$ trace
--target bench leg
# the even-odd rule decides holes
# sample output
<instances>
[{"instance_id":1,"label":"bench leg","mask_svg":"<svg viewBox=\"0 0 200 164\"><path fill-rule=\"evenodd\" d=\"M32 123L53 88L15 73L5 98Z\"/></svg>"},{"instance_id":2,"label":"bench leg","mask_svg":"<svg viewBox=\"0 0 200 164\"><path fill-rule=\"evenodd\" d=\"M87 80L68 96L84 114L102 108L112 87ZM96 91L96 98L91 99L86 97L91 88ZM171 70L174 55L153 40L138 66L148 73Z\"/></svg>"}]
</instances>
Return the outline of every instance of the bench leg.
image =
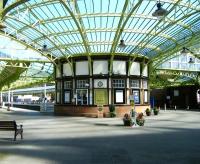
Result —
<instances>
[{"instance_id":1,"label":"bench leg","mask_svg":"<svg viewBox=\"0 0 200 164\"><path fill-rule=\"evenodd\" d=\"M23 139L23 131L21 131L21 139Z\"/></svg>"},{"instance_id":2,"label":"bench leg","mask_svg":"<svg viewBox=\"0 0 200 164\"><path fill-rule=\"evenodd\" d=\"M15 131L14 136L14 141L16 141L17 131Z\"/></svg>"}]
</instances>

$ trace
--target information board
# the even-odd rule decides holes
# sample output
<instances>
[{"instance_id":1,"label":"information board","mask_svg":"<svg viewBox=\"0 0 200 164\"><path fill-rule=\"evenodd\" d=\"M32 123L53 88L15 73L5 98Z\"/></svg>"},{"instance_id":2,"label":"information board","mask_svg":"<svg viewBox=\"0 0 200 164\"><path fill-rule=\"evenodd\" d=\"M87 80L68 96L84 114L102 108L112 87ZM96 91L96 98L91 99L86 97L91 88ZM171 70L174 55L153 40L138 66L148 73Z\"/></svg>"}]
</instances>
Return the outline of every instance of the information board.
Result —
<instances>
[{"instance_id":1,"label":"information board","mask_svg":"<svg viewBox=\"0 0 200 164\"><path fill-rule=\"evenodd\" d=\"M94 103L96 105L104 105L108 103L107 100L108 102L107 90L105 89L95 89L94 92L94 98L95 96Z\"/></svg>"}]
</instances>

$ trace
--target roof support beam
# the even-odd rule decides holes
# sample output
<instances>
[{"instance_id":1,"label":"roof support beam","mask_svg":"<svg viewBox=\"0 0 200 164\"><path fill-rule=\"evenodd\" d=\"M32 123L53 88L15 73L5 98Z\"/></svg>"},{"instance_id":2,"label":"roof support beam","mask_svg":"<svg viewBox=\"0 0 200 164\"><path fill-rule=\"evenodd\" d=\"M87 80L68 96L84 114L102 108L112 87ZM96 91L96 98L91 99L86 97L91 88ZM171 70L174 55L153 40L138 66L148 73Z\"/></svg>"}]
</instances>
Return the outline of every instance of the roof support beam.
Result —
<instances>
[{"instance_id":1,"label":"roof support beam","mask_svg":"<svg viewBox=\"0 0 200 164\"><path fill-rule=\"evenodd\" d=\"M29 68L30 62L28 64L25 62L17 62L19 61L15 62L17 61L11 62L13 61L9 62L5 65L4 66L4 67L8 67L21 68Z\"/></svg>"},{"instance_id":2,"label":"roof support beam","mask_svg":"<svg viewBox=\"0 0 200 164\"><path fill-rule=\"evenodd\" d=\"M57 64L55 62L49 55L45 54L38 50L34 48L30 45L29 44L17 39L17 38L12 35L5 33L1 31L0 30L0 35L10 38L10 39L15 41L27 47L28 48L29 48L35 51L40 54L42 55L40 56L44 56L48 58L52 63Z\"/></svg>"},{"instance_id":3,"label":"roof support beam","mask_svg":"<svg viewBox=\"0 0 200 164\"><path fill-rule=\"evenodd\" d=\"M128 14L124 22L123 21L125 13L126 10L129 2L130 1L126 0L124 5L120 19L119 24L117 28L117 32L116 33L113 41L113 45L112 45L110 53L111 53L110 68L110 74L111 76L112 72L113 61L116 49L118 43L121 35L123 31L125 26L128 21L129 18L136 9L142 4L142 0L138 1L139 2L135 5L134 6L130 12Z\"/></svg>"},{"instance_id":4,"label":"roof support beam","mask_svg":"<svg viewBox=\"0 0 200 164\"><path fill-rule=\"evenodd\" d=\"M86 29L87 33L98 32L115 32L118 30L116 29ZM73 31L69 31L57 33L52 33L51 36L58 36L56 37L70 34L76 34L80 32L77 30L71 30ZM133 33L146 34L146 35L150 33L148 31L144 31L137 29L128 29L123 31L126 33ZM176 44L176 42L175 38L172 37L166 34L163 34L155 35L155 33L151 33L150 35L157 36L164 38L173 42ZM33 41L33 42L37 42L41 41L44 37L40 37L34 40ZM78 43L73 43L76 44ZM160 48L155 48L158 49ZM70 45L72 45L71 43Z\"/></svg>"},{"instance_id":5,"label":"roof support beam","mask_svg":"<svg viewBox=\"0 0 200 164\"><path fill-rule=\"evenodd\" d=\"M66 47L66 46L69 47L74 47L79 46L83 44L82 42L76 42L78 43L63 44L62 44L58 46L62 49ZM93 41L95 42L89 42L92 46L93 44L98 45L112 45L113 42L111 41L103 41L105 42L101 41L103 42L95 41L97 42ZM162 50L158 48L156 50L155 48L156 46L149 44L145 47L152 49L155 49L156 52L160 52ZM126 45L135 46L139 45L138 44L137 42L130 42ZM54 48L49 49L49 51L52 51L57 49L53 47ZM91 52L90 55L92 54ZM125 51L124 53L126 53Z\"/></svg>"},{"instance_id":6,"label":"roof support beam","mask_svg":"<svg viewBox=\"0 0 200 164\"><path fill-rule=\"evenodd\" d=\"M169 25L173 25L182 20L191 16L196 13L199 13L196 11L188 15L185 15L179 19L175 21L170 24L167 25L167 26L157 33L155 34L158 35L162 32L169 27L171 26ZM191 38L195 36L196 34L195 32L195 34L192 32ZM177 34L181 33L183 31L179 31ZM159 44L157 47L161 46L163 44ZM178 45L178 43L175 44ZM153 50L152 49L152 51L153 51Z\"/></svg>"},{"instance_id":7,"label":"roof support beam","mask_svg":"<svg viewBox=\"0 0 200 164\"><path fill-rule=\"evenodd\" d=\"M194 78L194 79L198 76L198 72L196 71L180 70L166 69L157 69L156 72L156 74L172 75L186 76L187 77Z\"/></svg>"},{"instance_id":8,"label":"roof support beam","mask_svg":"<svg viewBox=\"0 0 200 164\"><path fill-rule=\"evenodd\" d=\"M52 62L48 60L38 59L24 59L12 58L14 57L10 58L4 58L0 57L0 61L4 61L8 62L12 61L19 62L24 62L39 63L52 63Z\"/></svg>"},{"instance_id":9,"label":"roof support beam","mask_svg":"<svg viewBox=\"0 0 200 164\"><path fill-rule=\"evenodd\" d=\"M74 21L77 27L83 41L83 42L86 52L88 59L89 65L90 75L92 72L92 68L91 61L90 52L91 52L88 44L88 40L87 38L85 29L81 18L79 16L79 23L77 20L74 14L70 9L66 3L67 2L62 1L64 0L59 0L61 3L65 8L68 12ZM75 4L76 11L79 15L80 12L78 8L77 4Z\"/></svg>"},{"instance_id":10,"label":"roof support beam","mask_svg":"<svg viewBox=\"0 0 200 164\"><path fill-rule=\"evenodd\" d=\"M2 14L2 18L4 18L5 15L10 11L16 7L24 3L30 1L28 0L17 0L3 10Z\"/></svg>"},{"instance_id":11,"label":"roof support beam","mask_svg":"<svg viewBox=\"0 0 200 164\"><path fill-rule=\"evenodd\" d=\"M19 22L24 25L29 27L30 28L34 30L38 33L43 36L53 45L59 50L57 51L61 51L59 52L64 56L65 56L64 52L62 52L54 42L46 35L41 32L39 32L41 31L37 29L28 24L25 23L20 20L19 20L16 18L9 16L5 16L5 18L8 18L13 20L17 22ZM18 33L18 29L14 29L17 31ZM56 59L57 58L53 59L56 60Z\"/></svg>"},{"instance_id":12,"label":"roof support beam","mask_svg":"<svg viewBox=\"0 0 200 164\"><path fill-rule=\"evenodd\" d=\"M156 63L154 66L155 69L159 64L161 64L166 61L169 60L170 56L172 58L179 50L180 52L180 48L181 50L183 46L187 47L192 45L191 44L199 43L200 39L199 40L200 36L199 38L200 34L200 32L199 32L194 35L196 36L192 36L194 37L189 41L190 42L184 45L179 45L175 47L177 48L170 50L172 51L168 51L160 53L151 59L151 61L155 61L153 62ZM199 54L193 53L195 54L191 54L195 57L199 59L200 59L200 58Z\"/></svg>"},{"instance_id":13,"label":"roof support beam","mask_svg":"<svg viewBox=\"0 0 200 164\"><path fill-rule=\"evenodd\" d=\"M147 46L145 45L148 44L149 41L150 42L152 39L153 38L149 39L149 35L147 35L140 41L139 45L142 45L143 47ZM151 29L149 33L153 32L158 25L162 22L163 18L159 20L158 23L156 23L154 27ZM181 0L177 0L173 7L170 9L168 13L170 13L177 5ZM137 48L133 48L130 52L131 55L136 49ZM157 33L158 34L160 34L166 27L164 28ZM143 43L146 39L148 42L147 41L146 44L143 44ZM167 27L172 26L170 25L172 24L169 25L168 23Z\"/></svg>"}]
</instances>

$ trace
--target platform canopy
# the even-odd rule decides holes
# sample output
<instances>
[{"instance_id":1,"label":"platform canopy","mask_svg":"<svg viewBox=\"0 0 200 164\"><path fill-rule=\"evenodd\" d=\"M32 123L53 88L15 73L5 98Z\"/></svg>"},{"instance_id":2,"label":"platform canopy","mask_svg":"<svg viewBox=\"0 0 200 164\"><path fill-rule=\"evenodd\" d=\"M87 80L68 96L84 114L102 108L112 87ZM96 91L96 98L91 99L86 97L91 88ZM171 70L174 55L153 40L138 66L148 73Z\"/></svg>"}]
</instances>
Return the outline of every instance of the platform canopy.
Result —
<instances>
[{"instance_id":1,"label":"platform canopy","mask_svg":"<svg viewBox=\"0 0 200 164\"><path fill-rule=\"evenodd\" d=\"M161 0L157 2L156 0L3 0L4 3L1 4L1 15L2 23L7 27L1 29L1 35L6 35L34 51L44 56L53 63L58 59L63 58L68 58L76 56L87 56L89 60L92 55L111 55L111 63L116 54L128 56L141 56L146 57L157 66L182 50L184 47L190 50L190 46L199 45L200 39L200 0ZM192 53L196 58L200 58L199 51L199 46L192 48ZM158 8L160 2L161 8L165 10L164 16L156 15L155 12ZM122 42L124 46L118 46Z\"/></svg>"}]
</instances>

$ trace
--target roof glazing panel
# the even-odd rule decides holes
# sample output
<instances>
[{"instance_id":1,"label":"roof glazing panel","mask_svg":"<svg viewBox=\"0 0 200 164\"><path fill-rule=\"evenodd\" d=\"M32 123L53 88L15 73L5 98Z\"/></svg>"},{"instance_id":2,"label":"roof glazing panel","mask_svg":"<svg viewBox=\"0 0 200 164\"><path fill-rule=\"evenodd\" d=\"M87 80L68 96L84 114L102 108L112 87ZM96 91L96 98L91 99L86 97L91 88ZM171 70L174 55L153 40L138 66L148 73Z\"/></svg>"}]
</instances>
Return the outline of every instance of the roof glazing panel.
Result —
<instances>
[{"instance_id":1,"label":"roof glazing panel","mask_svg":"<svg viewBox=\"0 0 200 164\"><path fill-rule=\"evenodd\" d=\"M166 53L174 49L179 50L181 46L189 42L197 32L200 33L200 18L199 14L200 10L200 2L197 0L160 0L164 8L169 11L166 17L160 20L152 16L152 12L156 10L156 2L149 0L140 1L130 0L68 0L64 1L60 0L32 0L21 4L11 9L4 18L5 23L8 27L5 32L10 33L14 31L13 35L19 36L20 35L30 42L32 42L37 49L42 47L45 44L48 48L50 54L56 57L62 57L85 54L91 55L94 53L112 54L118 52L132 55L137 54L144 55L153 58ZM122 38L127 46L125 49L120 49L117 45ZM9 1L8 6L17 1Z\"/></svg>"}]
</instances>

